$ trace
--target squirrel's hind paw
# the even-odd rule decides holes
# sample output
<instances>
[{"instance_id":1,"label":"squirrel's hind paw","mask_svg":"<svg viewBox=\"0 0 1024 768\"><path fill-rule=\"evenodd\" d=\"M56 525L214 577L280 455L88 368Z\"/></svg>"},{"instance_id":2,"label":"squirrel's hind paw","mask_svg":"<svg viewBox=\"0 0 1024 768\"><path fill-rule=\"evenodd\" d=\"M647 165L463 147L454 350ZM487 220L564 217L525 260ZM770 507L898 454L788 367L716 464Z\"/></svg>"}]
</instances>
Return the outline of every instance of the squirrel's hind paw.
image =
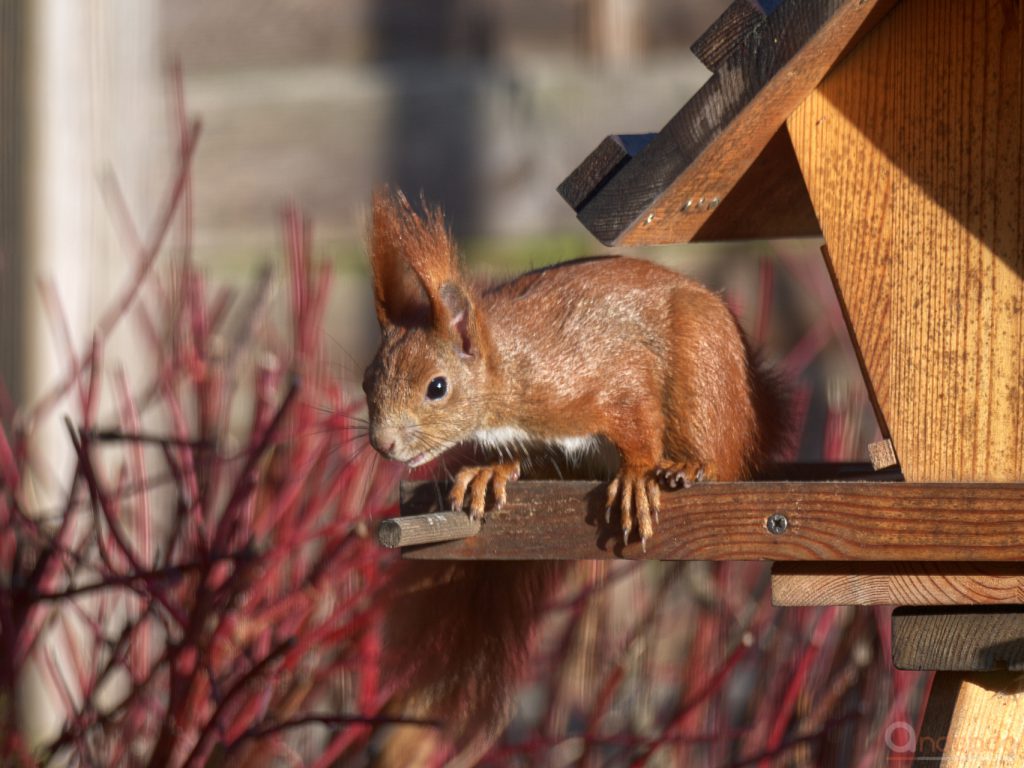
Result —
<instances>
[{"instance_id":1,"label":"squirrel's hind paw","mask_svg":"<svg viewBox=\"0 0 1024 768\"><path fill-rule=\"evenodd\" d=\"M660 507L660 491L657 481L651 472L625 468L620 471L609 484L607 491L606 523L611 524L612 511L618 501L624 545L629 543L629 538L635 523L639 533L643 551L646 552L646 544L653 534Z\"/></svg>"},{"instance_id":2,"label":"squirrel's hind paw","mask_svg":"<svg viewBox=\"0 0 1024 768\"><path fill-rule=\"evenodd\" d=\"M487 488L490 483L495 503L494 509L499 509L507 502L506 489L507 483L519 479L520 466L517 461L486 466L464 467L457 472L449 496L449 500L454 510L462 510L468 489L470 499L469 508L470 519L482 520L485 512Z\"/></svg>"}]
</instances>

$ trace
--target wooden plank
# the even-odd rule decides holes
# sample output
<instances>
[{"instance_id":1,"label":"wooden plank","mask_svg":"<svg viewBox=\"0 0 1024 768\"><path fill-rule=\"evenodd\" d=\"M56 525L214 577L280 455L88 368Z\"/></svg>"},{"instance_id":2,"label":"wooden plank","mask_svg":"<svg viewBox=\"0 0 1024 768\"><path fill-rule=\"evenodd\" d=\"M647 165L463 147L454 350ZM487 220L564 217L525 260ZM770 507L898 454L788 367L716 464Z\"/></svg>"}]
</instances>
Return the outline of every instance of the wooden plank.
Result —
<instances>
[{"instance_id":1,"label":"wooden plank","mask_svg":"<svg viewBox=\"0 0 1024 768\"><path fill-rule=\"evenodd\" d=\"M692 241L719 241L741 239L760 239L820 236L820 228L785 125L774 134L748 170L721 202L713 202L711 214L692 237ZM684 202L680 215L686 215L702 206L698 198Z\"/></svg>"},{"instance_id":2,"label":"wooden plank","mask_svg":"<svg viewBox=\"0 0 1024 768\"><path fill-rule=\"evenodd\" d=\"M893 0L825 0L813 3L785 0L756 30L742 50L722 64L708 82L631 162L624 165L577 215L586 227L604 243L636 245L692 240L710 216L712 209L682 211L687 200L724 200L796 106L823 77L858 30L891 5Z\"/></svg>"},{"instance_id":3,"label":"wooden plank","mask_svg":"<svg viewBox=\"0 0 1024 768\"><path fill-rule=\"evenodd\" d=\"M747 0L735 0L689 48L703 65L713 72L720 64L742 46L746 38L754 32L756 26L764 20L764 12Z\"/></svg>"},{"instance_id":4,"label":"wooden plank","mask_svg":"<svg viewBox=\"0 0 1024 768\"><path fill-rule=\"evenodd\" d=\"M984 0L905 0L844 59L787 122L828 245L832 269L862 357L906 478L913 481L1018 481L1024 478L1024 343L1024 159L1022 91L1024 67L1021 12L1007 13L1008 5Z\"/></svg>"},{"instance_id":5,"label":"wooden plank","mask_svg":"<svg viewBox=\"0 0 1024 768\"><path fill-rule=\"evenodd\" d=\"M891 754L890 763L910 758L916 750L916 757L911 765L915 768L974 768L978 766L1024 766L1024 740L1021 736L1020 723L1024 721L1024 681L1018 673L1004 672L972 673L938 672L935 676L920 733L904 722L899 728L903 733L891 733L893 744L900 744ZM906 747L901 739L912 736Z\"/></svg>"},{"instance_id":6,"label":"wooden plank","mask_svg":"<svg viewBox=\"0 0 1024 768\"><path fill-rule=\"evenodd\" d=\"M570 206L577 211L587 203L619 169L641 150L655 134L636 134L634 135L613 135L606 137L590 155L558 186L557 191Z\"/></svg>"},{"instance_id":7,"label":"wooden plank","mask_svg":"<svg viewBox=\"0 0 1024 768\"><path fill-rule=\"evenodd\" d=\"M973 605L1024 604L1024 563L889 562L873 563L790 563L774 563L771 578L773 604L780 606L881 605L923 606L930 605Z\"/></svg>"},{"instance_id":8,"label":"wooden plank","mask_svg":"<svg viewBox=\"0 0 1024 768\"><path fill-rule=\"evenodd\" d=\"M683 491L662 493L661 521L645 555L636 541L623 548L617 522L604 524L605 484L585 481L529 481L510 484L505 508L489 513L478 536L413 550L407 556L426 559L583 559L620 557L671 560L879 561L1018 561L1024 546L1024 484L918 484L862 482L773 482L705 483ZM425 514L437 510L438 488L429 482L404 488L402 514ZM785 517L782 533L770 533L768 521Z\"/></svg>"},{"instance_id":9,"label":"wooden plank","mask_svg":"<svg viewBox=\"0 0 1024 768\"><path fill-rule=\"evenodd\" d=\"M867 448L870 460L872 465L875 470L883 470L897 465L898 463L893 445L891 439L884 439L869 444Z\"/></svg>"},{"instance_id":10,"label":"wooden plank","mask_svg":"<svg viewBox=\"0 0 1024 768\"><path fill-rule=\"evenodd\" d=\"M976 671L1024 671L1024 606L1002 607L970 607L957 609L930 607L898 608L892 614L892 647L893 663L898 669L911 670Z\"/></svg>"}]
</instances>

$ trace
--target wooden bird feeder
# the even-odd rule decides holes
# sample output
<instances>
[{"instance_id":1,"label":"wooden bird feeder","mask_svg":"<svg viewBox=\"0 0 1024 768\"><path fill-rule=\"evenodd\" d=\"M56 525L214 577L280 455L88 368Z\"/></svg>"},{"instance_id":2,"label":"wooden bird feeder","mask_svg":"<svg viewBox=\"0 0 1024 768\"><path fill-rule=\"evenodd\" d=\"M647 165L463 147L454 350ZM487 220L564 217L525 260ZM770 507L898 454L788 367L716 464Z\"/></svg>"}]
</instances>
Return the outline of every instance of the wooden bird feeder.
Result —
<instances>
[{"instance_id":1,"label":"wooden bird feeder","mask_svg":"<svg viewBox=\"0 0 1024 768\"><path fill-rule=\"evenodd\" d=\"M893 619L893 654L897 667L938 671L918 744L943 745L943 753L919 753L917 758L971 766L979 756L1002 765L1024 765L1024 760L1024 556L1024 48L1021 0L775 0L768 8L737 0L691 48L713 75L658 134L607 137L558 188L588 229L605 244L630 245L819 235L885 439L871 449L872 466L838 466L816 477L797 470L775 482L711 483L663 496L662 522L646 553L602 531L603 486L586 482L520 482L508 487L509 503L480 529L460 514L418 520L418 540L468 536L405 551L407 557L449 559L608 558L771 560L773 600L780 605L899 605ZM436 511L436 494L428 487L405 487L403 516ZM393 523L393 542L401 542L400 524Z\"/></svg>"}]
</instances>

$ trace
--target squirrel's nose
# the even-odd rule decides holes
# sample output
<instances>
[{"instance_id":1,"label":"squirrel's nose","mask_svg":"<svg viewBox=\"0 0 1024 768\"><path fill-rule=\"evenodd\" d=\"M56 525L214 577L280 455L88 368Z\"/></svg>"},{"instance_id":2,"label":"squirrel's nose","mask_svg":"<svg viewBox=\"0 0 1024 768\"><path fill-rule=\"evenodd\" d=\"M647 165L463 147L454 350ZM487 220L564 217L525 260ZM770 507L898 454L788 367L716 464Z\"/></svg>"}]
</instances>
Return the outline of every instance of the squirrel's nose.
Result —
<instances>
[{"instance_id":1,"label":"squirrel's nose","mask_svg":"<svg viewBox=\"0 0 1024 768\"><path fill-rule=\"evenodd\" d=\"M371 442L375 449L390 459L394 454L398 439L397 430L390 428L379 428L371 432Z\"/></svg>"}]
</instances>

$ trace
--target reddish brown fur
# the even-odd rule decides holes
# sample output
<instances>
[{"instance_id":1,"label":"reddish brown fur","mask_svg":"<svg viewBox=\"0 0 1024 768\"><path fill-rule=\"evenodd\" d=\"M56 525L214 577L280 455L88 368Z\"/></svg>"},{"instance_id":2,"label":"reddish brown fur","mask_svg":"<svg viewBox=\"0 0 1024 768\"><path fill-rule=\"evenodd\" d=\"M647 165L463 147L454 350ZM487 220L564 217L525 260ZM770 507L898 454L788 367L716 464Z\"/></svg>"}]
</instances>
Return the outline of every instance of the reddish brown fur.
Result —
<instances>
[{"instance_id":1,"label":"reddish brown fur","mask_svg":"<svg viewBox=\"0 0 1024 768\"><path fill-rule=\"evenodd\" d=\"M489 406L480 426L517 425L541 439L600 433L618 448L624 465L650 470L663 460L714 465L717 480L744 478L758 459L757 423L753 409L746 348L734 319L721 298L683 276L648 262L622 258L579 261L531 273L491 290L483 295L480 308L488 319L497 372L485 397Z\"/></svg>"},{"instance_id":2,"label":"reddish brown fur","mask_svg":"<svg viewBox=\"0 0 1024 768\"><path fill-rule=\"evenodd\" d=\"M732 480L747 477L767 460L780 441L782 401L752 359L736 321L721 298L694 281L649 262L625 258L582 260L532 272L478 294L461 274L453 243L437 210L417 217L403 198L380 193L374 197L371 258L383 342L365 380L373 445L392 459L420 463L457 444L483 438L507 442L506 450L536 449L599 436L616 447L621 465L610 486L609 507L618 506L627 537L634 513L642 538L652 535L659 499L655 470L683 473L689 483L700 470L707 479ZM421 639L433 666L409 668L415 655L403 646L398 656L420 692L414 711L450 715L450 735L463 746L503 721L504 686L523 660L533 613L552 586L556 570L522 566L494 573L483 566L459 568L445 597L435 596L418 611L402 611L397 637ZM443 375L449 391L440 401L424 397L429 381ZM478 492L491 476L472 467L460 475L462 491L472 478ZM475 492L473 505L485 497Z\"/></svg>"}]
</instances>

